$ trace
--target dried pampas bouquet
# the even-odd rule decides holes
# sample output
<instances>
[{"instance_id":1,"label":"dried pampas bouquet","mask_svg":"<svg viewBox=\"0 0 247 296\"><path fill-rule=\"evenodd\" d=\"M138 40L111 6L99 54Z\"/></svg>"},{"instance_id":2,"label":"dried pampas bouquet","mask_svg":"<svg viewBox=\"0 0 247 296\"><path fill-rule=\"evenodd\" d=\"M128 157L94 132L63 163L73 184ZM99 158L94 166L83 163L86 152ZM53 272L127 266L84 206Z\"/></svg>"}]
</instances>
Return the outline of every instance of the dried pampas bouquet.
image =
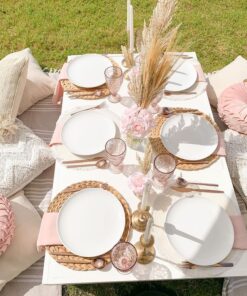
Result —
<instances>
[{"instance_id":1,"label":"dried pampas bouquet","mask_svg":"<svg viewBox=\"0 0 247 296\"><path fill-rule=\"evenodd\" d=\"M144 27L142 32L142 36L137 47L140 51L139 56L139 60L138 71L135 71L130 77L129 92L137 104L142 108L148 108L151 103L156 99L163 90L166 82L171 72L171 70L178 57L169 53L174 50L178 30L178 27L170 29L171 22L176 8L176 0L159 0L153 12L153 14L148 25L144 22Z\"/></svg>"}]
</instances>

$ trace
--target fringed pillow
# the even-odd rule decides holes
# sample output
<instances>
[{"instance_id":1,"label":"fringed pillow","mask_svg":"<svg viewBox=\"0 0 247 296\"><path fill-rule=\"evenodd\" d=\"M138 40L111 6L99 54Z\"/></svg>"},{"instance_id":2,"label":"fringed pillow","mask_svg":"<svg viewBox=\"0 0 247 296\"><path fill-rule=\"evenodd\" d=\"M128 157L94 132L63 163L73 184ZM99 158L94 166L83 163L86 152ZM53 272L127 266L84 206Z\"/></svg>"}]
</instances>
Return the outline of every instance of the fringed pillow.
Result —
<instances>
[{"instance_id":1,"label":"fringed pillow","mask_svg":"<svg viewBox=\"0 0 247 296\"><path fill-rule=\"evenodd\" d=\"M15 122L21 100L23 93L26 81L28 64L28 58L26 53L20 52L16 52L16 53L8 55L0 61L0 142L4 142L10 135L14 134L17 129Z\"/></svg>"}]
</instances>

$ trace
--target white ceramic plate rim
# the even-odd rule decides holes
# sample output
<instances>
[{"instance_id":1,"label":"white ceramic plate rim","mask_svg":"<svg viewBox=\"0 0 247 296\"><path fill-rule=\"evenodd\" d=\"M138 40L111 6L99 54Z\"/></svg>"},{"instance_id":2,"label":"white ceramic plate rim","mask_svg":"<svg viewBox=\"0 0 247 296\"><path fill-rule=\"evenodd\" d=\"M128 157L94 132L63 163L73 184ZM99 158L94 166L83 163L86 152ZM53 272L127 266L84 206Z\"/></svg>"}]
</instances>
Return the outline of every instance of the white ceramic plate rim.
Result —
<instances>
[{"instance_id":1,"label":"white ceramic plate rim","mask_svg":"<svg viewBox=\"0 0 247 296\"><path fill-rule=\"evenodd\" d=\"M219 142L219 137L217 132L214 126L208 121L202 117L202 116L191 113L181 113L173 115L164 122L160 130L160 138L162 142L162 143L169 153L181 159L192 161L196 161L204 159L208 157L213 154L216 150L218 146ZM211 147L210 149L208 148L208 152L203 154L201 150L201 154L202 156L191 155L191 157L187 155L186 157L182 155L179 153L174 153L168 146L167 148L166 137L163 137L162 134L164 130L169 123L170 121L174 120L175 117L179 117L183 115L183 116L192 115L198 117L200 117L200 119L205 121L208 125L212 127L212 130L214 134L211 135L217 138L217 142L213 145L207 147Z\"/></svg>"},{"instance_id":2,"label":"white ceramic plate rim","mask_svg":"<svg viewBox=\"0 0 247 296\"><path fill-rule=\"evenodd\" d=\"M72 199L82 191L90 189L99 189L104 190L104 189L96 187L92 187L88 188L85 188L78 191L72 194L64 203L60 209L58 214L57 225L57 230L59 238L62 244L69 250L74 254L80 256L89 258L99 256L104 254L111 250L120 240L123 234L125 228L126 222L124 209L121 203L118 198L113 195L110 191L108 191L112 196L113 201L114 199L114 203L118 204L119 208L119 217L122 221L122 225L123 224L121 233L112 244L111 248L106 250L101 249L98 253L92 253L89 251L84 253L84 254L77 252L77 249L68 245L67 244L63 239L61 234L60 233L59 220L60 222L61 217L66 206ZM99 244L97 245L101 246L103 245Z\"/></svg>"},{"instance_id":3,"label":"white ceramic plate rim","mask_svg":"<svg viewBox=\"0 0 247 296\"><path fill-rule=\"evenodd\" d=\"M102 152L105 148L105 143L101 143L101 148L97 148L97 146L93 147L90 148L90 149L90 153L85 151L84 152L80 152L76 151L68 145L67 146L66 141L64 138L63 132L70 120L73 120L74 117L77 117L82 116L87 112L93 113L102 118L111 128L111 135L109 135L109 139L115 137L117 129L115 124L114 121L101 111L99 110L89 110L87 111L83 111L73 115L68 118L64 124L62 128L61 137L63 145L72 153L76 155L83 156L88 156L97 154ZM88 150L89 150L89 149L85 149Z\"/></svg>"},{"instance_id":4,"label":"white ceramic plate rim","mask_svg":"<svg viewBox=\"0 0 247 296\"><path fill-rule=\"evenodd\" d=\"M181 254L178 249L174 244L172 239L171 239L170 235L166 233L169 241L173 248L190 263L202 266L209 266L215 264L216 264L222 261L229 255L232 250L234 242L234 229L231 221L230 218L224 209L219 206L219 205L214 203L214 202L202 197L192 197L192 199L199 199L206 200L207 202L215 205L215 207L221 208L225 213L225 218L230 222L228 223L229 229L226 231L229 231L229 235L231 236L231 243L229 243L228 250L227 248L224 255L223 253L220 259L215 262L211 262L208 264L202 264L199 262L187 259L184 254ZM169 217L169 216L177 205L177 204L182 202L186 199L191 199L191 197L187 198L185 198L178 200L171 205L168 210L167 213L165 221L166 224Z\"/></svg>"},{"instance_id":5,"label":"white ceramic plate rim","mask_svg":"<svg viewBox=\"0 0 247 296\"><path fill-rule=\"evenodd\" d=\"M112 66L112 64L110 60L105 56L100 54L85 54L74 58L68 63L67 72L68 79L75 85L85 88L91 88L98 87L104 84L105 82L104 72L103 74L102 72L101 78L97 80L96 81L96 76L95 78L90 80L90 81L85 82L81 81L80 82L72 76L71 69L74 65L76 63L82 59L84 59L88 57L93 59L95 57L100 58L105 61L105 65L104 70L108 67Z\"/></svg>"},{"instance_id":6,"label":"white ceramic plate rim","mask_svg":"<svg viewBox=\"0 0 247 296\"><path fill-rule=\"evenodd\" d=\"M183 91L188 89L194 85L196 83L197 79L197 75L198 75L194 65L191 62L187 61L185 63L184 61L181 65L177 67L177 71L182 65L186 65L188 67L189 71L187 74L189 75L189 79L187 82L180 86L176 86L172 84L169 84L169 80L173 81L172 80L172 74L168 80L168 81L165 87L165 91L174 92L174 93ZM176 64L173 66L176 67ZM175 80L174 82L176 82ZM179 81L178 82L179 84Z\"/></svg>"}]
</instances>

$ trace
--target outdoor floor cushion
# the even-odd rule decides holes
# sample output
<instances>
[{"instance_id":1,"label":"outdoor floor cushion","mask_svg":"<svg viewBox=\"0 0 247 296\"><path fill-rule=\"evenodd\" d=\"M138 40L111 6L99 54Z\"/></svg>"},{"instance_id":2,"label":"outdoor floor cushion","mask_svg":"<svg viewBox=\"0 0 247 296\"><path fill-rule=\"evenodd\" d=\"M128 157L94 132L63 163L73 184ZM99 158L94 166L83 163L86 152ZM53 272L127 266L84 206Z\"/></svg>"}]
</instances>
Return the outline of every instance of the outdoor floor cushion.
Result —
<instances>
[{"instance_id":1,"label":"outdoor floor cushion","mask_svg":"<svg viewBox=\"0 0 247 296\"><path fill-rule=\"evenodd\" d=\"M51 77L42 70L39 64L32 54L31 49L27 48L21 51L28 57L28 66L27 77L25 86L19 107L18 114L22 113L28 109L33 105L39 101L53 94L55 88L56 80Z\"/></svg>"},{"instance_id":2,"label":"outdoor floor cushion","mask_svg":"<svg viewBox=\"0 0 247 296\"><path fill-rule=\"evenodd\" d=\"M15 225L15 233L10 245L4 254L0 255L0 285L2 286L14 278L24 270L26 269L43 256L43 254L38 252L36 247L36 243L41 221L41 217L33 206L28 199L24 196L24 192L20 191L10 198L10 202L14 213Z\"/></svg>"},{"instance_id":3,"label":"outdoor floor cushion","mask_svg":"<svg viewBox=\"0 0 247 296\"><path fill-rule=\"evenodd\" d=\"M16 134L12 136L6 143L0 143L0 194L6 197L10 196L22 189L45 170L55 162L51 151L44 141L36 135L18 119L16 119L16 124L18 127Z\"/></svg>"},{"instance_id":4,"label":"outdoor floor cushion","mask_svg":"<svg viewBox=\"0 0 247 296\"><path fill-rule=\"evenodd\" d=\"M42 278L44 259L42 258L34 264L6 285L0 293L0 296L62 296L62 287L59 285L41 285ZM57 120L59 116L61 107L56 105L53 105L51 101L51 97L50 97L39 102L25 112L19 117L28 127L32 129L35 134L43 139L47 143L49 143ZM49 204L50 190L52 189L54 170L54 165L45 171L24 188L25 195L34 206L37 211L41 214L44 212L41 209L44 209Z\"/></svg>"},{"instance_id":5,"label":"outdoor floor cushion","mask_svg":"<svg viewBox=\"0 0 247 296\"><path fill-rule=\"evenodd\" d=\"M245 79L247 78L247 60L241 56L239 56L233 61L227 65L223 68L219 70L214 73L208 75L208 83L207 91L210 103L212 105L217 108L218 100L218 99L223 91L232 84L241 82Z\"/></svg>"},{"instance_id":6,"label":"outdoor floor cushion","mask_svg":"<svg viewBox=\"0 0 247 296\"><path fill-rule=\"evenodd\" d=\"M26 81L27 73L28 62L28 58L25 53L21 52L16 52L16 53L8 55L0 61L0 119L0 142L4 142L9 135L14 134L17 128L15 121L23 93Z\"/></svg>"}]
</instances>

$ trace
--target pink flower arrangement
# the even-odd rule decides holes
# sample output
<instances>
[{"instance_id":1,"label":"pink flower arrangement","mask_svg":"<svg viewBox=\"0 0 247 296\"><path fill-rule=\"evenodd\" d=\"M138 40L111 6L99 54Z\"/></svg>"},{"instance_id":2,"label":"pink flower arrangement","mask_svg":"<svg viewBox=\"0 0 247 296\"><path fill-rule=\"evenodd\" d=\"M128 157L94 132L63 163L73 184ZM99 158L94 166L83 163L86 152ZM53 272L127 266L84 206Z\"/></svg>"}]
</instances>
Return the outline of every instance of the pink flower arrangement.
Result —
<instances>
[{"instance_id":1,"label":"pink flower arrangement","mask_svg":"<svg viewBox=\"0 0 247 296\"><path fill-rule=\"evenodd\" d=\"M140 172L135 172L135 173L130 176L129 175L128 182L129 186L132 191L138 196L141 196L143 193L146 182L147 184L148 178L148 177L142 173Z\"/></svg>"},{"instance_id":2,"label":"pink flower arrangement","mask_svg":"<svg viewBox=\"0 0 247 296\"><path fill-rule=\"evenodd\" d=\"M154 125L154 119L151 113L147 110L137 106L132 106L132 107L126 110L122 118L121 124L122 130L125 134L129 134L135 137L140 138L146 136Z\"/></svg>"},{"instance_id":3,"label":"pink flower arrangement","mask_svg":"<svg viewBox=\"0 0 247 296\"><path fill-rule=\"evenodd\" d=\"M8 199L0 195L0 255L4 253L11 242L14 234L15 227L14 218L14 214L10 203Z\"/></svg>"}]
</instances>

